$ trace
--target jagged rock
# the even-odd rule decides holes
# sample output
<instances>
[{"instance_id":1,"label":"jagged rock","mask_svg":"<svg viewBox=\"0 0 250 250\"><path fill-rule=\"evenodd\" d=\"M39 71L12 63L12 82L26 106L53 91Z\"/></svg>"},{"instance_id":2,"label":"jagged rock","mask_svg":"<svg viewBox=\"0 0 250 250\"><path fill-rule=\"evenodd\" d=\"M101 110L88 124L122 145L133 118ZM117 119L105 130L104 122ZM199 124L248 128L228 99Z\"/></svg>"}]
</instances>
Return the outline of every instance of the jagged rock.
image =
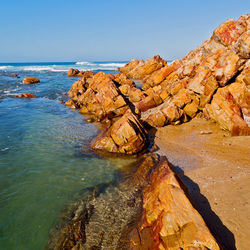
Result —
<instances>
[{"instance_id":1,"label":"jagged rock","mask_svg":"<svg viewBox=\"0 0 250 250\"><path fill-rule=\"evenodd\" d=\"M250 15L249 14L242 16L236 21L232 19L229 19L217 27L213 33L213 34L212 38L227 47L232 47L241 35L243 33L249 28L250 19Z\"/></svg>"},{"instance_id":2,"label":"jagged rock","mask_svg":"<svg viewBox=\"0 0 250 250\"><path fill-rule=\"evenodd\" d=\"M120 118L120 119L113 123L111 127L95 141L92 147L94 149L100 150L104 150L110 152L117 153L134 154L139 152L145 147L147 139L147 134L143 127L135 115L129 110Z\"/></svg>"},{"instance_id":3,"label":"jagged rock","mask_svg":"<svg viewBox=\"0 0 250 250\"><path fill-rule=\"evenodd\" d=\"M176 60L169 65L166 65L158 70L153 72L152 74L147 76L143 79L143 83L142 88L145 90L151 87L158 85L166 79L166 77L174 71L178 69L181 65L180 61L178 60Z\"/></svg>"},{"instance_id":4,"label":"jagged rock","mask_svg":"<svg viewBox=\"0 0 250 250\"><path fill-rule=\"evenodd\" d=\"M242 114L241 107L239 103L237 103L237 99L230 93L230 90L236 94L237 96L238 92L245 92L241 88L237 82L231 87L219 88L216 93L213 97L211 104L207 104L205 108L205 114L210 118L215 121L220 125L222 129L228 130L232 132L232 135L250 135L250 128L244 120L244 118ZM248 94L248 101L247 106L249 109L249 91ZM235 90L232 91L233 88L236 88L236 92ZM238 101L242 99L239 97Z\"/></svg>"},{"instance_id":5,"label":"jagged rock","mask_svg":"<svg viewBox=\"0 0 250 250\"><path fill-rule=\"evenodd\" d=\"M24 93L26 94L20 94L14 97L17 98L36 98L36 95L28 93Z\"/></svg>"},{"instance_id":6,"label":"jagged rock","mask_svg":"<svg viewBox=\"0 0 250 250\"><path fill-rule=\"evenodd\" d=\"M113 80L116 82L120 85L127 85L131 87L135 87L135 85L134 81L133 81L127 77L124 73L118 73L114 75Z\"/></svg>"},{"instance_id":7,"label":"jagged rock","mask_svg":"<svg viewBox=\"0 0 250 250\"><path fill-rule=\"evenodd\" d=\"M130 245L129 249L137 250L138 249L214 249L220 249L215 239L209 230L201 216L192 205L183 190L184 186L169 166L166 160L156 168L151 177L151 183L147 185L143 192L143 214L140 222L136 228L130 233Z\"/></svg>"},{"instance_id":8,"label":"jagged rock","mask_svg":"<svg viewBox=\"0 0 250 250\"><path fill-rule=\"evenodd\" d=\"M153 127L161 127L167 124L173 123L180 119L183 113L183 111L171 101L167 101L169 102L165 102L157 107L150 109L145 112L142 112L141 117L142 120L146 122Z\"/></svg>"},{"instance_id":9,"label":"jagged rock","mask_svg":"<svg viewBox=\"0 0 250 250\"><path fill-rule=\"evenodd\" d=\"M111 116L112 113L114 117L115 116L119 116L124 114L128 108L128 106L125 100L119 91L115 83L112 79L113 77L109 75L102 72L96 73L98 74L84 76L73 84L68 94L71 97L75 107L79 107L81 109L80 112L84 114L93 114L99 118L100 120L107 116ZM71 102L68 106L72 106Z\"/></svg>"},{"instance_id":10,"label":"jagged rock","mask_svg":"<svg viewBox=\"0 0 250 250\"><path fill-rule=\"evenodd\" d=\"M144 60L139 61L135 59L125 65L124 67L120 68L120 71L125 74L130 78L139 79L143 79L146 75L150 75L151 74L155 71L165 66L167 62L160 57L158 55L144 61Z\"/></svg>"},{"instance_id":11,"label":"jagged rock","mask_svg":"<svg viewBox=\"0 0 250 250\"><path fill-rule=\"evenodd\" d=\"M77 107L76 103L71 99L67 101L66 100L65 105L70 107L74 109L78 108Z\"/></svg>"},{"instance_id":12,"label":"jagged rock","mask_svg":"<svg viewBox=\"0 0 250 250\"><path fill-rule=\"evenodd\" d=\"M68 78L69 77L73 77L77 76L78 73L79 75L80 71L77 69L70 68L67 73Z\"/></svg>"},{"instance_id":13,"label":"jagged rock","mask_svg":"<svg viewBox=\"0 0 250 250\"><path fill-rule=\"evenodd\" d=\"M235 44L233 45L232 49L238 56L242 58L247 59L250 57L250 30L249 30L245 32L239 37L239 38Z\"/></svg>"},{"instance_id":14,"label":"jagged rock","mask_svg":"<svg viewBox=\"0 0 250 250\"><path fill-rule=\"evenodd\" d=\"M23 84L29 84L38 83L41 81L37 78L33 77L27 77L23 79Z\"/></svg>"}]
</instances>

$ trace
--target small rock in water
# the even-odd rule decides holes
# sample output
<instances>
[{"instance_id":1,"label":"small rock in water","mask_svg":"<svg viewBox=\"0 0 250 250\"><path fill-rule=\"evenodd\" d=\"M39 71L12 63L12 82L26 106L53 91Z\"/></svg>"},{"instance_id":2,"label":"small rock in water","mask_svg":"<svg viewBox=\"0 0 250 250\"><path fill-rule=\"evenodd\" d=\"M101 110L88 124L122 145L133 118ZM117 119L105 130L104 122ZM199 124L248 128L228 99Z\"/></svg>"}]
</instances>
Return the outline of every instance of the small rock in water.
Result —
<instances>
[{"instance_id":1,"label":"small rock in water","mask_svg":"<svg viewBox=\"0 0 250 250\"><path fill-rule=\"evenodd\" d=\"M26 94L20 94L14 97L17 98L36 98L36 95L28 93L24 93Z\"/></svg>"},{"instance_id":2,"label":"small rock in water","mask_svg":"<svg viewBox=\"0 0 250 250\"><path fill-rule=\"evenodd\" d=\"M23 79L22 83L25 84L29 84L38 83L41 81L37 78L33 77L27 77Z\"/></svg>"}]
</instances>

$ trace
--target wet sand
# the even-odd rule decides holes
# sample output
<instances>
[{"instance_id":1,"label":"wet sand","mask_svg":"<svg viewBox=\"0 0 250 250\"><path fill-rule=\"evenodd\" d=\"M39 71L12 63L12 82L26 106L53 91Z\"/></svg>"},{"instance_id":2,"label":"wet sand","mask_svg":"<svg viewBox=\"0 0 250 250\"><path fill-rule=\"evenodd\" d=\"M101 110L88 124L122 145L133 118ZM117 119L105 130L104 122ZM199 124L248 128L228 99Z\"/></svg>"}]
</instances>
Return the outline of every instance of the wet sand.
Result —
<instances>
[{"instance_id":1,"label":"wet sand","mask_svg":"<svg viewBox=\"0 0 250 250\"><path fill-rule=\"evenodd\" d=\"M250 141L250 136L240 137L231 137L229 133L220 129L219 126L210 121L197 118L187 123L177 126L168 126L158 129L155 134L155 142L159 148L159 153L167 156L169 160L175 167L182 177L183 181L187 184L192 200L214 234L221 242L226 249L236 249L245 250L249 249L250 243Z\"/></svg>"}]
</instances>

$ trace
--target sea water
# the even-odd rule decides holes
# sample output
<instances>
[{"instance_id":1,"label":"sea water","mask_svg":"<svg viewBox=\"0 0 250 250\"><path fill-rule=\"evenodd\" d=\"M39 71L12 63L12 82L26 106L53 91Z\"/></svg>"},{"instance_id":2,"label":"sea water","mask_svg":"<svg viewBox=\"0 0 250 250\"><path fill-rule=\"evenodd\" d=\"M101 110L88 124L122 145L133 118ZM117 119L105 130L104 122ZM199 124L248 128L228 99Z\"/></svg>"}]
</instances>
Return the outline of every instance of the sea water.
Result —
<instances>
[{"instance_id":1,"label":"sea water","mask_svg":"<svg viewBox=\"0 0 250 250\"><path fill-rule=\"evenodd\" d=\"M100 184L113 182L117 176L117 171L121 171L125 165L132 163L133 159L116 159L102 158L90 149L91 141L99 132L95 124L89 124L85 122L86 118L77 111L62 105L63 96L77 78L68 78L66 72L71 67L83 70L89 70L110 72L118 67L123 66L125 62L78 62L76 63L0 63L0 249L43 249L47 244L49 232L59 220L59 216L66 204L70 202L77 192L83 189L94 187ZM40 78L40 83L28 85L21 84L23 77L32 76ZM34 94L38 97L33 99L13 98L19 94L28 92ZM13 73L17 73L20 78L10 77Z\"/></svg>"}]
</instances>

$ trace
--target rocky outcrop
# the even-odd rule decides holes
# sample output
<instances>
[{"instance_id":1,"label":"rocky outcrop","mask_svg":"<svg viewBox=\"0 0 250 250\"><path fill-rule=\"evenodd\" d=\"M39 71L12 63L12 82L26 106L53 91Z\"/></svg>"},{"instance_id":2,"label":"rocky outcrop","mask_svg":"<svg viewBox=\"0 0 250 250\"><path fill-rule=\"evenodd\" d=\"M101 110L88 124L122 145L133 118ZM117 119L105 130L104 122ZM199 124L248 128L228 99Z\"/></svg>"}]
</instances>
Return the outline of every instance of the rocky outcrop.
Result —
<instances>
[{"instance_id":1,"label":"rocky outcrop","mask_svg":"<svg viewBox=\"0 0 250 250\"><path fill-rule=\"evenodd\" d=\"M239 84L234 83L235 79L242 71L246 66L249 58L250 46L250 34L249 29L250 19L250 15L246 14L237 20L230 19L221 24L218 28L214 30L212 37L203 43L202 45L191 51L181 60L177 60L169 65L166 64L147 74L143 73L146 65L152 65L153 58L143 61L139 61L135 59L119 70L129 77L134 77L143 81L143 90L135 105L143 120L154 127L158 127L173 123L176 124L187 121L195 117L197 113L204 112L207 117L212 119L217 122L225 129L232 131L232 134L239 135L248 134L249 121L248 114L249 104L248 100L249 92L249 87L240 87L245 89L241 99L241 106L236 109L235 103L229 95L232 91L237 92L236 89ZM236 125L239 119L239 126ZM220 89L227 86L224 90Z\"/></svg>"},{"instance_id":2,"label":"rocky outcrop","mask_svg":"<svg viewBox=\"0 0 250 250\"><path fill-rule=\"evenodd\" d=\"M38 83L41 81L37 78L33 77L27 77L23 79L22 83L25 84L29 84Z\"/></svg>"},{"instance_id":3,"label":"rocky outcrop","mask_svg":"<svg viewBox=\"0 0 250 250\"><path fill-rule=\"evenodd\" d=\"M14 97L17 98L36 98L36 95L28 93L24 93L26 94L20 94Z\"/></svg>"},{"instance_id":4,"label":"rocky outcrop","mask_svg":"<svg viewBox=\"0 0 250 250\"><path fill-rule=\"evenodd\" d=\"M248 84L249 64L249 50L250 46L249 31L250 15L246 14L237 20L228 20L215 29L212 36L200 46L190 52L181 60L176 60L169 65L158 55L144 61L135 59L125 65L118 74L108 74L101 72L94 74L90 72L80 72L71 68L67 75L81 75L80 79L73 84L68 94L72 98L64 105L79 109L81 113L93 115L95 120L99 121L106 120L111 128L94 143L93 148L111 152L131 154L137 153L143 149L146 143L146 133L141 133L145 124L155 127L160 127L170 124L176 125L194 118L199 113L204 113L206 117L216 121L224 129L231 131L233 135L249 135L249 88ZM142 89L136 87L134 82L130 78L142 80ZM112 119L122 117L116 121ZM139 125L134 127L131 123Z\"/></svg>"},{"instance_id":5,"label":"rocky outcrop","mask_svg":"<svg viewBox=\"0 0 250 250\"><path fill-rule=\"evenodd\" d=\"M92 148L98 150L102 150L114 153L119 153L134 154L140 152L146 146L147 138L147 133L137 118L132 112L131 110L128 110L120 119L113 123L113 124L104 134L100 135L94 143Z\"/></svg>"},{"instance_id":6,"label":"rocky outcrop","mask_svg":"<svg viewBox=\"0 0 250 250\"><path fill-rule=\"evenodd\" d=\"M183 188L183 184L169 166L166 160L158 166L151 176L150 183L143 189L143 214L140 223L131 233L130 249L212 249L220 249L215 239L210 232L201 216L192 205L185 193Z\"/></svg>"}]
</instances>

